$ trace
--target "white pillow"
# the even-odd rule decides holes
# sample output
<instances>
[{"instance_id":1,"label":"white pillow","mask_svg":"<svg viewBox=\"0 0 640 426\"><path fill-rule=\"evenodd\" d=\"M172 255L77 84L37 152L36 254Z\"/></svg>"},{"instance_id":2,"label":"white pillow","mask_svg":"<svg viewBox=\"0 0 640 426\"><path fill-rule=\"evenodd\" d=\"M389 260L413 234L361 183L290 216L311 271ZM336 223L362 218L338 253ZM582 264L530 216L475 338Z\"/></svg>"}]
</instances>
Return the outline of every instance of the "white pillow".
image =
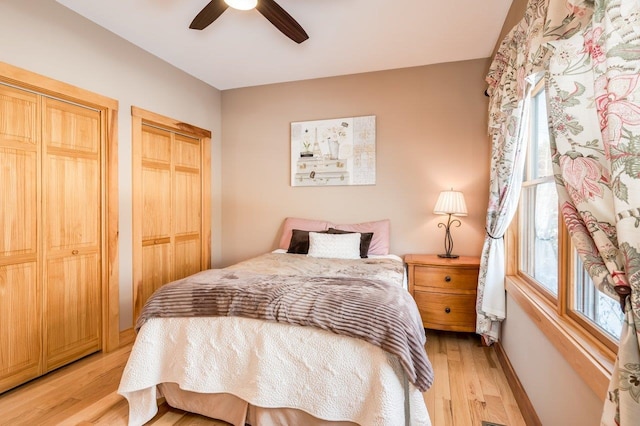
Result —
<instances>
[{"instance_id":1,"label":"white pillow","mask_svg":"<svg viewBox=\"0 0 640 426\"><path fill-rule=\"evenodd\" d=\"M348 259L360 259L360 247L361 233L339 234L328 234L313 232L309 232L309 245L308 256L312 257L321 258Z\"/></svg>"}]
</instances>

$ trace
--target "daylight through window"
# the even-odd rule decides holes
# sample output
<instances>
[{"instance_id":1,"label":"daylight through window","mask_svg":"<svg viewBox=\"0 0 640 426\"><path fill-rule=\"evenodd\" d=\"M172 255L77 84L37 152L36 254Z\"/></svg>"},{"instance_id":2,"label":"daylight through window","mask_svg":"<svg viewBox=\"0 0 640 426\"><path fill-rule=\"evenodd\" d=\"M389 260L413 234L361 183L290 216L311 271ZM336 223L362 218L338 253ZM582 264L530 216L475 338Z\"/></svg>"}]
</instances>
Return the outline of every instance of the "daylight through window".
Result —
<instances>
[{"instance_id":1,"label":"daylight through window","mask_svg":"<svg viewBox=\"0 0 640 426\"><path fill-rule=\"evenodd\" d=\"M558 198L552 164L544 85L541 80L531 94L529 137L527 147L527 155L520 202L517 218L518 248L518 275L534 289L546 297L545 298L561 315L570 317L578 323L588 332L613 349L616 345L620 335L623 314L617 301L599 291L594 285L571 243L570 239L558 210Z\"/></svg>"}]
</instances>

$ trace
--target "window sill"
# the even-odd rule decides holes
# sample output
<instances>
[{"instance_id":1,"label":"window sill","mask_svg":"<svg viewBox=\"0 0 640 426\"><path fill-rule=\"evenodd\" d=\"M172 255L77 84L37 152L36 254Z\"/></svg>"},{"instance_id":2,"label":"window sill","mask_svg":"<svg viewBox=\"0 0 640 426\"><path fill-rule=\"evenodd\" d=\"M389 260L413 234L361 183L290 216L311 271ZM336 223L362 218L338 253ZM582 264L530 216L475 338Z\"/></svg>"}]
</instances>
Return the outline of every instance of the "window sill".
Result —
<instances>
[{"instance_id":1,"label":"window sill","mask_svg":"<svg viewBox=\"0 0 640 426\"><path fill-rule=\"evenodd\" d=\"M529 287L523 280L516 276L506 276L506 289L509 294L520 306L573 368L588 385L594 393L604 400L606 396L616 354L596 339L587 333L574 321L570 318L561 316L550 306L545 302L544 298Z\"/></svg>"}]
</instances>

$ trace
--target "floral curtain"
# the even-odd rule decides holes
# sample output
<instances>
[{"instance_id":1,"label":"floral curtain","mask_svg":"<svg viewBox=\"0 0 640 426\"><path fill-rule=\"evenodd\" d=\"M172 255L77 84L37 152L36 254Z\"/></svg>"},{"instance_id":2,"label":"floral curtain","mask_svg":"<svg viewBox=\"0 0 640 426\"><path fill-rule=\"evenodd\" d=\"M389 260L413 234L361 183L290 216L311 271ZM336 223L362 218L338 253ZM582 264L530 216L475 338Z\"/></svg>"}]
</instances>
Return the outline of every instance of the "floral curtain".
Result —
<instances>
[{"instance_id":1,"label":"floral curtain","mask_svg":"<svg viewBox=\"0 0 640 426\"><path fill-rule=\"evenodd\" d=\"M550 4L549 0L532 0L528 3L524 18L509 33L502 42L491 66L487 77L489 100L489 131L492 141L492 156L490 172L490 189L486 225L486 234L482 253L476 306L477 316L476 331L483 336L485 343L490 344L497 341L500 335L500 324L506 315L505 305L504 282L505 277L503 236L513 217L519 200L526 148L524 131L527 127L529 94L532 87L530 76L544 69L551 52L544 41L567 37L581 28L587 10L583 0L577 0L569 7L557 0Z\"/></svg>"},{"instance_id":2,"label":"floral curtain","mask_svg":"<svg viewBox=\"0 0 640 426\"><path fill-rule=\"evenodd\" d=\"M527 76L546 70L548 110L552 142L552 157L562 213L575 246L598 289L612 296L619 296L625 315L618 355L602 417L602 425L636 425L640 418L640 8L639 0L530 0L524 18L503 42L487 77L490 97L489 127L493 142L492 179L487 225L488 239L501 237L496 219L505 215L507 201L515 192L508 187L515 183L507 175L520 172L514 160L519 132L514 132L523 121L523 101L527 94ZM503 293L503 278L499 277L492 283L487 282L487 271L482 271L479 283L477 331L489 342L496 340L498 327L487 303L488 295ZM491 267L489 254L483 251L483 268ZM491 303L500 305L499 297L491 296Z\"/></svg>"},{"instance_id":3,"label":"floral curtain","mask_svg":"<svg viewBox=\"0 0 640 426\"><path fill-rule=\"evenodd\" d=\"M526 134L529 102L527 94L532 86L522 79L520 87L515 87L513 92L501 93L508 104L508 112L500 110L494 111L495 126L491 129L492 149L490 193L486 224L486 235L482 251L478 290L478 298L476 303L477 319L476 329L483 337L486 343L491 344L499 339L500 323L505 317L504 281L505 273L504 247L502 238L517 209L521 186L520 184L526 156ZM506 50L501 52L504 65L511 69L516 69L518 60L523 60L517 49L517 29L511 32L512 38L507 40L508 46L513 47L505 56ZM510 72L502 73L501 81L496 81L497 87L518 84L518 80L512 80ZM519 94L523 95L521 99L517 98Z\"/></svg>"},{"instance_id":4,"label":"floral curtain","mask_svg":"<svg viewBox=\"0 0 640 426\"><path fill-rule=\"evenodd\" d=\"M598 288L613 297L620 296L625 315L619 350L602 417L602 425L636 425L640 423L640 347L638 335L640 327L640 2L636 0L601 0L595 2L591 21L586 28L569 39L550 43L554 49L547 72L548 108L554 170L562 213L570 234L587 270Z\"/></svg>"}]
</instances>

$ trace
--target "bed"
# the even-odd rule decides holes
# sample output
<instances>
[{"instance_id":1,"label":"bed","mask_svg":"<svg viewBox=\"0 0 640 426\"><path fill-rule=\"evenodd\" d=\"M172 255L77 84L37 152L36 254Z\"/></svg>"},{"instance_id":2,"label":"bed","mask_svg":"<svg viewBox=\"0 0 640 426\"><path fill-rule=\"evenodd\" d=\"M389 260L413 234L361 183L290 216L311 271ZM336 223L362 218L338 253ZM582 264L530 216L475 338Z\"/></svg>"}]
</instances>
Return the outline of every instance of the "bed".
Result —
<instances>
[{"instance_id":1,"label":"bed","mask_svg":"<svg viewBox=\"0 0 640 426\"><path fill-rule=\"evenodd\" d=\"M164 397L170 406L225 421L235 426L296 425L329 425L333 426L370 425L431 425L422 393L432 385L433 373L424 349L425 337L417 307L404 287L405 274L402 260L395 255L382 254L374 233L335 229L328 223L321 226L286 222L279 249L223 269L207 270L165 286L150 298L136 324L137 336L117 391L129 401L129 425L144 424L157 414L157 398ZM317 255L328 240L328 254ZM339 251L349 246L347 255ZM356 243L358 256L352 254ZM302 247L296 248L302 235Z\"/></svg>"}]
</instances>

